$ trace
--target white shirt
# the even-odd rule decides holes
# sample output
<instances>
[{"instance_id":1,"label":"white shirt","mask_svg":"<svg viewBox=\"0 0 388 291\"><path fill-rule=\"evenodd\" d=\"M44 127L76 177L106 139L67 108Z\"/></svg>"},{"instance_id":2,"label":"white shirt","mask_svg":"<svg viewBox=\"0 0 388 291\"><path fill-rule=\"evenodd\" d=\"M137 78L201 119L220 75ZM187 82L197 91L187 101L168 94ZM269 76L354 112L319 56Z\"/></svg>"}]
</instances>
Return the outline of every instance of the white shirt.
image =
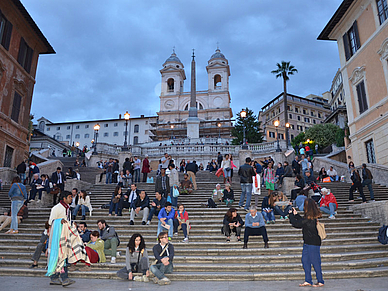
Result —
<instances>
[{"instance_id":1,"label":"white shirt","mask_svg":"<svg viewBox=\"0 0 388 291\"><path fill-rule=\"evenodd\" d=\"M53 220L58 219L64 219L68 221L70 221L69 215L67 215L71 212L69 210L67 214L65 207L60 203L56 204L51 210L49 221L49 225L52 225Z\"/></svg>"}]
</instances>

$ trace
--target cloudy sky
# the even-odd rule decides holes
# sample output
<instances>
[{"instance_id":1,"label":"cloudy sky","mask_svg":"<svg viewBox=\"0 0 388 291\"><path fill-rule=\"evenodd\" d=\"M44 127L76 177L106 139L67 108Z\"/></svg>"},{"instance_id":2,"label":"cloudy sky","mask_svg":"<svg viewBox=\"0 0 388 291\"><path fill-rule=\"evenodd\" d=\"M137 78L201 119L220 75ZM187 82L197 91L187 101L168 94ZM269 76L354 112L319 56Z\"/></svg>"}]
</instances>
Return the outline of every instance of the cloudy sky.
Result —
<instances>
[{"instance_id":1,"label":"cloudy sky","mask_svg":"<svg viewBox=\"0 0 388 291\"><path fill-rule=\"evenodd\" d=\"M21 0L56 51L56 55L42 55L39 61L31 113L35 114L35 120L43 116L54 122L117 118L127 110L135 117L141 114L154 115L159 109L160 75L159 71L174 47L186 70L185 92L190 90L190 65L192 49L196 48L197 74L197 90L207 90L207 62L219 43L219 47L229 61L231 71L230 84L231 105L234 114L246 106L258 113L259 109L282 91L282 81L270 73L282 59L290 62L300 71L288 81L289 92L301 96L312 94L320 95L330 89L332 80L339 66L338 50L335 42L318 41L317 37L342 1L338 0L297 0L293 1L251 0L162 0L81 0Z\"/></svg>"}]
</instances>

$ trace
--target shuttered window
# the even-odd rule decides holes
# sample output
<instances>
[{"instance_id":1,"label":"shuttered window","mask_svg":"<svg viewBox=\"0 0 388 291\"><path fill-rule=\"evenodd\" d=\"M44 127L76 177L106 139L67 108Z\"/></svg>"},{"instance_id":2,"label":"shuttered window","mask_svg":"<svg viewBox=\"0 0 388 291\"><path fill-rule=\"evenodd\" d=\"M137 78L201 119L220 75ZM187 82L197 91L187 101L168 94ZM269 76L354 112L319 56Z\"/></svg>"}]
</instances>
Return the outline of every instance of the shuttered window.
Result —
<instances>
[{"instance_id":1,"label":"shuttered window","mask_svg":"<svg viewBox=\"0 0 388 291\"><path fill-rule=\"evenodd\" d=\"M12 109L11 118L13 120L16 122L20 121L19 120L20 111L22 96L16 92L15 92Z\"/></svg>"},{"instance_id":2,"label":"shuttered window","mask_svg":"<svg viewBox=\"0 0 388 291\"><path fill-rule=\"evenodd\" d=\"M346 60L349 60L357 51L361 46L358 30L357 21L355 21L352 26L348 31L348 32L344 34L343 39L345 54Z\"/></svg>"},{"instance_id":3,"label":"shuttered window","mask_svg":"<svg viewBox=\"0 0 388 291\"><path fill-rule=\"evenodd\" d=\"M381 25L388 17L388 9L387 0L376 0L378 10L378 14L380 22Z\"/></svg>"},{"instance_id":4,"label":"shuttered window","mask_svg":"<svg viewBox=\"0 0 388 291\"><path fill-rule=\"evenodd\" d=\"M0 42L3 47L7 50L9 50L10 43L12 32L13 26L11 22L9 22L1 12L1 9L0 11Z\"/></svg>"},{"instance_id":5,"label":"shuttered window","mask_svg":"<svg viewBox=\"0 0 388 291\"><path fill-rule=\"evenodd\" d=\"M367 99L366 94L364 81L361 81L356 87L357 95L358 99L359 109L360 115L368 109Z\"/></svg>"},{"instance_id":6,"label":"shuttered window","mask_svg":"<svg viewBox=\"0 0 388 291\"><path fill-rule=\"evenodd\" d=\"M30 73L32 61L33 54L33 50L28 46L24 39L25 38L21 38L19 50L18 59L18 63L29 73Z\"/></svg>"}]
</instances>

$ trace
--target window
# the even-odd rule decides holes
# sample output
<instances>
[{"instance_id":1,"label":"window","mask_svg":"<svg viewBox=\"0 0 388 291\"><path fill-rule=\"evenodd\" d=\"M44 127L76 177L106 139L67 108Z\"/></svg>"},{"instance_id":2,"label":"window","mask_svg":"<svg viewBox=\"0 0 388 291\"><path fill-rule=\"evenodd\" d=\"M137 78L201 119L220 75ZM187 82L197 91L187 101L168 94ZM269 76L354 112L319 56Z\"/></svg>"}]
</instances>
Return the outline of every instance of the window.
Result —
<instances>
[{"instance_id":1,"label":"window","mask_svg":"<svg viewBox=\"0 0 388 291\"><path fill-rule=\"evenodd\" d=\"M114 132L113 135L114 136L119 136L119 133L118 132Z\"/></svg>"},{"instance_id":2,"label":"window","mask_svg":"<svg viewBox=\"0 0 388 291\"><path fill-rule=\"evenodd\" d=\"M107 128L108 126L107 122L105 125L104 123L104 127Z\"/></svg>"},{"instance_id":3,"label":"window","mask_svg":"<svg viewBox=\"0 0 388 291\"><path fill-rule=\"evenodd\" d=\"M358 99L359 109L360 114L361 114L368 109L367 99L366 97L365 86L364 81L361 81L356 87L357 95Z\"/></svg>"},{"instance_id":4,"label":"window","mask_svg":"<svg viewBox=\"0 0 388 291\"><path fill-rule=\"evenodd\" d=\"M118 123L114 123L114 127L117 127L118 125Z\"/></svg>"},{"instance_id":5,"label":"window","mask_svg":"<svg viewBox=\"0 0 388 291\"><path fill-rule=\"evenodd\" d=\"M84 134L84 138L89 138L91 136L88 134Z\"/></svg>"},{"instance_id":6,"label":"window","mask_svg":"<svg viewBox=\"0 0 388 291\"><path fill-rule=\"evenodd\" d=\"M314 118L313 120L313 124L316 124L316 120Z\"/></svg>"},{"instance_id":7,"label":"window","mask_svg":"<svg viewBox=\"0 0 388 291\"><path fill-rule=\"evenodd\" d=\"M27 44L24 39L25 38L21 38L19 50L18 58L18 62L29 74L30 72L32 62L33 52L33 51Z\"/></svg>"},{"instance_id":8,"label":"window","mask_svg":"<svg viewBox=\"0 0 388 291\"><path fill-rule=\"evenodd\" d=\"M293 124L290 124L290 127L293 131L294 129L295 128Z\"/></svg>"},{"instance_id":9,"label":"window","mask_svg":"<svg viewBox=\"0 0 388 291\"><path fill-rule=\"evenodd\" d=\"M71 126L67 126L67 130L70 130Z\"/></svg>"},{"instance_id":10,"label":"window","mask_svg":"<svg viewBox=\"0 0 388 291\"><path fill-rule=\"evenodd\" d=\"M48 126L47 131L50 131L50 128Z\"/></svg>"},{"instance_id":11,"label":"window","mask_svg":"<svg viewBox=\"0 0 388 291\"><path fill-rule=\"evenodd\" d=\"M295 107L295 112L298 113L299 113L299 108L297 107Z\"/></svg>"},{"instance_id":12,"label":"window","mask_svg":"<svg viewBox=\"0 0 388 291\"><path fill-rule=\"evenodd\" d=\"M355 21L352 26L348 31L348 32L344 34L343 39L346 60L349 60L357 51L361 46L358 32L357 21Z\"/></svg>"},{"instance_id":13,"label":"window","mask_svg":"<svg viewBox=\"0 0 388 291\"><path fill-rule=\"evenodd\" d=\"M291 135L291 140L295 139L294 138L294 135L292 133Z\"/></svg>"},{"instance_id":14,"label":"window","mask_svg":"<svg viewBox=\"0 0 388 291\"><path fill-rule=\"evenodd\" d=\"M66 135L66 139L70 139L70 135Z\"/></svg>"},{"instance_id":15,"label":"window","mask_svg":"<svg viewBox=\"0 0 388 291\"><path fill-rule=\"evenodd\" d=\"M321 118L321 114L322 113L318 112L318 118Z\"/></svg>"},{"instance_id":16,"label":"window","mask_svg":"<svg viewBox=\"0 0 388 291\"><path fill-rule=\"evenodd\" d=\"M139 131L139 126L140 125L136 124L134 126L134 133L138 133Z\"/></svg>"},{"instance_id":17,"label":"window","mask_svg":"<svg viewBox=\"0 0 388 291\"><path fill-rule=\"evenodd\" d=\"M76 125L76 129L79 129L81 127L78 125Z\"/></svg>"},{"instance_id":18,"label":"window","mask_svg":"<svg viewBox=\"0 0 388 291\"><path fill-rule=\"evenodd\" d=\"M57 127L56 130L60 130L60 127Z\"/></svg>"},{"instance_id":19,"label":"window","mask_svg":"<svg viewBox=\"0 0 388 291\"><path fill-rule=\"evenodd\" d=\"M310 121L310 119L305 117L304 120L304 122L309 123Z\"/></svg>"},{"instance_id":20,"label":"window","mask_svg":"<svg viewBox=\"0 0 388 291\"><path fill-rule=\"evenodd\" d=\"M284 134L280 133L278 135L279 140L280 139L284 139Z\"/></svg>"},{"instance_id":21,"label":"window","mask_svg":"<svg viewBox=\"0 0 388 291\"><path fill-rule=\"evenodd\" d=\"M297 125L297 130L302 131L303 131L303 126Z\"/></svg>"},{"instance_id":22,"label":"window","mask_svg":"<svg viewBox=\"0 0 388 291\"><path fill-rule=\"evenodd\" d=\"M270 138L275 138L276 136L275 137L275 132L271 132L269 131L268 133Z\"/></svg>"},{"instance_id":23,"label":"window","mask_svg":"<svg viewBox=\"0 0 388 291\"><path fill-rule=\"evenodd\" d=\"M292 114L289 114L289 119L292 119Z\"/></svg>"},{"instance_id":24,"label":"window","mask_svg":"<svg viewBox=\"0 0 388 291\"><path fill-rule=\"evenodd\" d=\"M145 130L145 134L148 134L148 130Z\"/></svg>"},{"instance_id":25,"label":"window","mask_svg":"<svg viewBox=\"0 0 388 291\"><path fill-rule=\"evenodd\" d=\"M306 109L303 109L303 114L307 114L307 113Z\"/></svg>"},{"instance_id":26,"label":"window","mask_svg":"<svg viewBox=\"0 0 388 291\"><path fill-rule=\"evenodd\" d=\"M19 93L15 92L13 102L12 108L11 119L18 123L19 120L20 111L21 105L22 97Z\"/></svg>"},{"instance_id":27,"label":"window","mask_svg":"<svg viewBox=\"0 0 388 291\"><path fill-rule=\"evenodd\" d=\"M85 125L85 129L89 128L89 125Z\"/></svg>"},{"instance_id":28,"label":"window","mask_svg":"<svg viewBox=\"0 0 388 291\"><path fill-rule=\"evenodd\" d=\"M104 137L109 137L109 133L107 132L105 132L104 135Z\"/></svg>"},{"instance_id":29,"label":"window","mask_svg":"<svg viewBox=\"0 0 388 291\"><path fill-rule=\"evenodd\" d=\"M133 144L135 144L135 145L139 143L138 138L138 136L134 136L133 140Z\"/></svg>"},{"instance_id":30,"label":"window","mask_svg":"<svg viewBox=\"0 0 388 291\"><path fill-rule=\"evenodd\" d=\"M221 80L221 76L217 74L217 75L214 76L214 89L221 89L222 85Z\"/></svg>"},{"instance_id":31,"label":"window","mask_svg":"<svg viewBox=\"0 0 388 291\"><path fill-rule=\"evenodd\" d=\"M376 0L377 4L379 20L381 25L388 17L388 9L387 0Z\"/></svg>"},{"instance_id":32,"label":"window","mask_svg":"<svg viewBox=\"0 0 388 291\"><path fill-rule=\"evenodd\" d=\"M174 79L171 78L167 80L167 91L170 92L174 92Z\"/></svg>"},{"instance_id":33,"label":"window","mask_svg":"<svg viewBox=\"0 0 388 291\"><path fill-rule=\"evenodd\" d=\"M9 169L12 165L12 162L14 149L10 147L7 144L6 148L4 160L4 164L2 165L5 167L9 167Z\"/></svg>"},{"instance_id":34,"label":"window","mask_svg":"<svg viewBox=\"0 0 388 291\"><path fill-rule=\"evenodd\" d=\"M306 126L305 128L305 132L306 131L310 128Z\"/></svg>"},{"instance_id":35,"label":"window","mask_svg":"<svg viewBox=\"0 0 388 291\"><path fill-rule=\"evenodd\" d=\"M148 121L145 121L145 124L148 125Z\"/></svg>"},{"instance_id":36,"label":"window","mask_svg":"<svg viewBox=\"0 0 388 291\"><path fill-rule=\"evenodd\" d=\"M80 137L80 134L76 134L75 137L77 139L81 138Z\"/></svg>"},{"instance_id":37,"label":"window","mask_svg":"<svg viewBox=\"0 0 388 291\"><path fill-rule=\"evenodd\" d=\"M9 48L12 32L13 25L0 13L0 42L3 47L7 50L9 50Z\"/></svg>"},{"instance_id":38,"label":"window","mask_svg":"<svg viewBox=\"0 0 388 291\"><path fill-rule=\"evenodd\" d=\"M299 116L297 116L298 121L302 120L301 119L301 117Z\"/></svg>"},{"instance_id":39,"label":"window","mask_svg":"<svg viewBox=\"0 0 388 291\"><path fill-rule=\"evenodd\" d=\"M313 118L315 115L314 111L311 111L310 114Z\"/></svg>"},{"instance_id":40,"label":"window","mask_svg":"<svg viewBox=\"0 0 388 291\"><path fill-rule=\"evenodd\" d=\"M365 144L366 148L367 158L368 163L376 163L376 161L374 147L373 139L366 141Z\"/></svg>"}]
</instances>

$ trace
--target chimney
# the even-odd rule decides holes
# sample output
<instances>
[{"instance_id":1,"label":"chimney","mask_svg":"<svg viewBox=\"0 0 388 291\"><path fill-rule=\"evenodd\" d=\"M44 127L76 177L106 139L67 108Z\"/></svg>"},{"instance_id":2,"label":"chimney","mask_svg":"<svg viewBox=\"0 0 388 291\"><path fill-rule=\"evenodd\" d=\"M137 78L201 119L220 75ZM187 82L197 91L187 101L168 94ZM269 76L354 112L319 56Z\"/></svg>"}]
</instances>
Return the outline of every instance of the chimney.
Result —
<instances>
[{"instance_id":1,"label":"chimney","mask_svg":"<svg viewBox=\"0 0 388 291\"><path fill-rule=\"evenodd\" d=\"M139 116L142 118L144 118L144 115Z\"/></svg>"},{"instance_id":2,"label":"chimney","mask_svg":"<svg viewBox=\"0 0 388 291\"><path fill-rule=\"evenodd\" d=\"M121 114L119 114L119 119L121 119Z\"/></svg>"}]
</instances>

